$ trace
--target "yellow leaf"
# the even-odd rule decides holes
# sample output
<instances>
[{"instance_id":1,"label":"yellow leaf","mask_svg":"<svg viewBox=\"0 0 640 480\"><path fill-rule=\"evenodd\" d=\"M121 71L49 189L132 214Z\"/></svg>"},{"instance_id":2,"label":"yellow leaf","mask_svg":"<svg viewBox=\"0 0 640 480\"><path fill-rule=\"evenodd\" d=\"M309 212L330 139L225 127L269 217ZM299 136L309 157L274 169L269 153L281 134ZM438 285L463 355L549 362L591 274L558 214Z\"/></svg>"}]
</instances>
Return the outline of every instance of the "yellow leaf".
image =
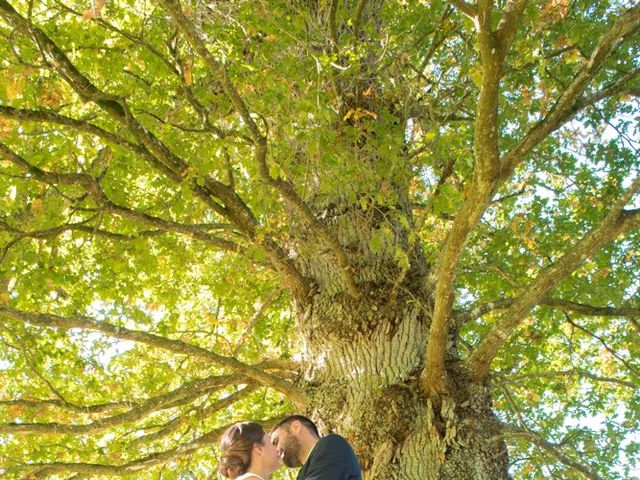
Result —
<instances>
[{"instance_id":1,"label":"yellow leaf","mask_svg":"<svg viewBox=\"0 0 640 480\"><path fill-rule=\"evenodd\" d=\"M354 113L354 117L357 121L361 118L370 117L370 118L377 119L377 114L368 110L358 107Z\"/></svg>"},{"instance_id":2,"label":"yellow leaf","mask_svg":"<svg viewBox=\"0 0 640 480\"><path fill-rule=\"evenodd\" d=\"M9 119L0 116L0 137L5 137L9 135L13 130L12 124Z\"/></svg>"},{"instance_id":3,"label":"yellow leaf","mask_svg":"<svg viewBox=\"0 0 640 480\"><path fill-rule=\"evenodd\" d=\"M17 96L21 94L21 93L24 88L25 82L25 78L21 75L15 75L12 79L8 84L6 88L6 95L8 100L10 101L14 100Z\"/></svg>"},{"instance_id":4,"label":"yellow leaf","mask_svg":"<svg viewBox=\"0 0 640 480\"><path fill-rule=\"evenodd\" d=\"M94 0L94 10L96 17L100 18L102 10L106 4L106 0Z\"/></svg>"},{"instance_id":5,"label":"yellow leaf","mask_svg":"<svg viewBox=\"0 0 640 480\"><path fill-rule=\"evenodd\" d=\"M549 0L542 8L542 17L545 22L549 22L554 23L559 21L563 19L568 15L570 7L569 0Z\"/></svg>"},{"instance_id":6,"label":"yellow leaf","mask_svg":"<svg viewBox=\"0 0 640 480\"><path fill-rule=\"evenodd\" d=\"M188 60L184 65L182 68L183 77L185 82L187 85L191 85L193 81L192 74L192 68L193 62L192 60Z\"/></svg>"},{"instance_id":7,"label":"yellow leaf","mask_svg":"<svg viewBox=\"0 0 640 480\"><path fill-rule=\"evenodd\" d=\"M424 136L424 140L425 142L429 142L434 139L436 138L437 134L435 131L427 131Z\"/></svg>"},{"instance_id":8,"label":"yellow leaf","mask_svg":"<svg viewBox=\"0 0 640 480\"><path fill-rule=\"evenodd\" d=\"M9 407L9 412L12 417L17 418L21 416L22 412L22 407L19 405L13 405Z\"/></svg>"},{"instance_id":9,"label":"yellow leaf","mask_svg":"<svg viewBox=\"0 0 640 480\"><path fill-rule=\"evenodd\" d=\"M352 118L357 121L362 118L369 117L377 120L377 114L368 110L364 109L360 107L355 108L357 109L351 109L347 112L343 118L343 121L346 121Z\"/></svg>"},{"instance_id":10,"label":"yellow leaf","mask_svg":"<svg viewBox=\"0 0 640 480\"><path fill-rule=\"evenodd\" d=\"M37 213L42 210L42 206L43 202L41 199L37 198L31 202L31 208L32 212Z\"/></svg>"},{"instance_id":11,"label":"yellow leaf","mask_svg":"<svg viewBox=\"0 0 640 480\"><path fill-rule=\"evenodd\" d=\"M470 71L470 75L472 80L478 88L482 88L483 84L483 69L481 65L476 65L472 67Z\"/></svg>"},{"instance_id":12,"label":"yellow leaf","mask_svg":"<svg viewBox=\"0 0 640 480\"><path fill-rule=\"evenodd\" d=\"M46 107L58 107L62 103L63 97L63 93L60 85L56 83L47 83L46 87L43 92L39 96L39 100L40 104Z\"/></svg>"}]
</instances>

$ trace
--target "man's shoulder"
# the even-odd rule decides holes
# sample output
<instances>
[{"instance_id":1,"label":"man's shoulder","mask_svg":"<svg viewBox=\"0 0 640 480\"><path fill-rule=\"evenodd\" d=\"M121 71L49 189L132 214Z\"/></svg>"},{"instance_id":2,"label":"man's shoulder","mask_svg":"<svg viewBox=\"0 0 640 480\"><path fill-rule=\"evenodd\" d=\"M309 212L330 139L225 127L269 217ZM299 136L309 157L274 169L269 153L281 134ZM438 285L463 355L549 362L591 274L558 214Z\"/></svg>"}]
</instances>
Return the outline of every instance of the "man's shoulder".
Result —
<instances>
[{"instance_id":1,"label":"man's shoulder","mask_svg":"<svg viewBox=\"0 0 640 480\"><path fill-rule=\"evenodd\" d=\"M314 453L319 454L330 452L335 454L335 452L343 452L351 454L353 450L346 439L341 436L337 434L328 434L328 435L321 437L314 449Z\"/></svg>"},{"instance_id":2,"label":"man's shoulder","mask_svg":"<svg viewBox=\"0 0 640 480\"><path fill-rule=\"evenodd\" d=\"M335 434L329 434L319 439L311 453L307 461L299 473L298 480L312 479L319 480L361 480L361 474L357 459L354 451L346 439L339 435Z\"/></svg>"},{"instance_id":3,"label":"man's shoulder","mask_svg":"<svg viewBox=\"0 0 640 480\"><path fill-rule=\"evenodd\" d=\"M346 439L338 434L331 433L319 438L321 439L317 442L320 444L320 443L325 444L339 444L337 445L344 444L349 445Z\"/></svg>"}]
</instances>

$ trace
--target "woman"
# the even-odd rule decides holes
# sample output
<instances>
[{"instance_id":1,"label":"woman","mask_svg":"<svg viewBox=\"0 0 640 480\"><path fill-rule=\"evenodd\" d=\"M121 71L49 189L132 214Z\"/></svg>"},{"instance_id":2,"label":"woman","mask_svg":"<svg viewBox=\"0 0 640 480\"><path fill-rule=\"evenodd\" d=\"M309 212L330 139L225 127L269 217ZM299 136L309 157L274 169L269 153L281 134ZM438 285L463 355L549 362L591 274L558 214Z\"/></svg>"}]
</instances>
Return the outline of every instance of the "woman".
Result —
<instances>
[{"instance_id":1,"label":"woman","mask_svg":"<svg viewBox=\"0 0 640 480\"><path fill-rule=\"evenodd\" d=\"M221 444L222 455L220 460L219 471L224 477L239 480L268 480L273 472L281 466L275 446L271 442L269 436L260 424L253 422L241 422L233 425L223 433Z\"/></svg>"}]
</instances>

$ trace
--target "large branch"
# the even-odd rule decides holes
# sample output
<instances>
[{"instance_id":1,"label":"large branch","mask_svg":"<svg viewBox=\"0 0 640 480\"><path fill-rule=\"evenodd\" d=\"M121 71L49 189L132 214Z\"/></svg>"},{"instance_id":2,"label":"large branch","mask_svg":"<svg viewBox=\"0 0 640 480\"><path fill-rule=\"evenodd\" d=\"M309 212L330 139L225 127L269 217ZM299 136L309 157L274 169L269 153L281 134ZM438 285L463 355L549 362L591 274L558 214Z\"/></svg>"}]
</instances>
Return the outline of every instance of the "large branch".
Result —
<instances>
[{"instance_id":1,"label":"large branch","mask_svg":"<svg viewBox=\"0 0 640 480\"><path fill-rule=\"evenodd\" d=\"M538 434L530 430L511 426L503 426L502 432L504 436L512 437L523 438L542 448L562 463L578 471L585 477L591 480L600 480L600 477L594 473L585 466L566 455L560 450L560 446L552 443L546 440Z\"/></svg>"},{"instance_id":2,"label":"large branch","mask_svg":"<svg viewBox=\"0 0 640 480\"><path fill-rule=\"evenodd\" d=\"M633 69L628 73L619 78L597 92L585 97L578 101L573 110L575 113L595 104L601 100L615 96L620 96L627 95L634 96L639 96L638 92L640 89L630 86L631 82L640 76L640 69Z\"/></svg>"},{"instance_id":3,"label":"large branch","mask_svg":"<svg viewBox=\"0 0 640 480\"><path fill-rule=\"evenodd\" d=\"M113 402L107 403L86 405L82 405L71 403L65 400L57 399L16 399L12 400L4 400L0 401L0 408L5 407L17 407L35 410L47 409L52 407L59 408L85 414L97 414L130 407L132 402L128 401Z\"/></svg>"},{"instance_id":4,"label":"large branch","mask_svg":"<svg viewBox=\"0 0 640 480\"><path fill-rule=\"evenodd\" d=\"M618 17L607 33L602 36L589 59L558 99L547 115L528 131L522 139L514 148L504 155L501 168L501 178L505 179L509 177L517 165L521 163L532 149L565 123L582 107L580 98L590 82L625 36L638 26L640 22L640 3L628 10Z\"/></svg>"},{"instance_id":5,"label":"large branch","mask_svg":"<svg viewBox=\"0 0 640 480\"><path fill-rule=\"evenodd\" d=\"M622 216L621 221L623 224L623 228L628 231L640 228L640 208L633 209L627 209L622 212Z\"/></svg>"},{"instance_id":6,"label":"large branch","mask_svg":"<svg viewBox=\"0 0 640 480\"><path fill-rule=\"evenodd\" d=\"M85 414L97 414L108 413L114 410L118 410L130 408L134 405L142 404L146 399L134 399L114 402L94 404L76 404L66 400L46 398L37 399L31 398L26 399L0 400L0 408L6 407L7 408L17 407L34 411L53 408L68 410L78 413ZM263 370L291 370L296 368L296 365L284 360L276 359L261 362L253 366ZM244 392L246 394L254 390L245 388L237 393Z\"/></svg>"},{"instance_id":7,"label":"large branch","mask_svg":"<svg viewBox=\"0 0 640 480\"><path fill-rule=\"evenodd\" d=\"M575 113L580 98L589 82L600 69L621 39L636 27L640 19L640 5L631 8L616 21L609 32L603 36L589 60L546 117L527 133L520 143L498 162L497 131L497 110L498 84L505 55L515 35L517 23L523 12L524 2L517 0L509 3L506 7L496 32L491 31L491 1L479 1L477 9L467 9L467 14L473 17L478 34L483 72L483 82L478 103L474 144L476 157L476 168L469 195L458 214L446 239L437 264L435 286L435 303L426 354L426 364L421 376L421 385L428 393L446 390L444 367L445 347L448 333L447 324L451 309L456 267L469 235L482 216L500 180L508 178L515 167L534 147ZM588 104L591 99L583 99L584 105ZM609 90L614 91L619 84Z\"/></svg>"},{"instance_id":8,"label":"large branch","mask_svg":"<svg viewBox=\"0 0 640 480\"><path fill-rule=\"evenodd\" d=\"M256 324L270 307L275 300L277 300L282 292L282 288L274 288L267 296L260 306L255 312L249 321L243 332L237 340L231 354L236 355L240 349L244 346L247 340L250 336Z\"/></svg>"},{"instance_id":9,"label":"large branch","mask_svg":"<svg viewBox=\"0 0 640 480\"><path fill-rule=\"evenodd\" d=\"M65 116L51 110L39 110L19 109L7 106L0 106L0 115L19 121L49 123L68 127L78 132L88 133L97 136L114 145L127 149L135 155L141 157L151 165L158 171L175 182L180 184L184 180L181 173L173 168L162 162L156 157L143 145L135 143L84 120L77 119Z\"/></svg>"},{"instance_id":10,"label":"large branch","mask_svg":"<svg viewBox=\"0 0 640 480\"><path fill-rule=\"evenodd\" d=\"M517 32L517 28L525 8L527 4L527 0L509 0L506 5L496 31L495 36L498 47L501 50L506 54L506 51L513 41Z\"/></svg>"},{"instance_id":11,"label":"large branch","mask_svg":"<svg viewBox=\"0 0 640 480\"><path fill-rule=\"evenodd\" d=\"M106 430L115 426L138 421L145 418L154 413L167 409L177 407L186 403L190 403L199 397L222 387L243 382L239 375L225 375L223 376L214 376L199 380L196 380L181 386L168 393L148 399L125 412L111 416L102 418L86 424L72 423L28 423L24 422L0 424L0 434L37 433L72 434L95 434Z\"/></svg>"},{"instance_id":12,"label":"large branch","mask_svg":"<svg viewBox=\"0 0 640 480\"><path fill-rule=\"evenodd\" d=\"M366 5L369 0L359 0L356 9L353 19L353 32L354 42L358 42L360 38L360 29L363 16Z\"/></svg>"},{"instance_id":13,"label":"large branch","mask_svg":"<svg viewBox=\"0 0 640 480\"><path fill-rule=\"evenodd\" d=\"M226 425L203 435L190 442L182 444L172 449L155 453L122 465L115 465L91 463L67 463L59 462L22 464L21 468L32 472L33 478L50 478L57 474L72 473L85 474L91 476L123 476L127 475L134 476L142 471L154 466L166 463L170 461L187 455L208 446L217 444L221 436L230 425Z\"/></svg>"},{"instance_id":14,"label":"large branch","mask_svg":"<svg viewBox=\"0 0 640 480\"><path fill-rule=\"evenodd\" d=\"M136 475L148 468L158 465L167 463L172 460L187 456L192 453L205 447L217 444L221 436L230 425L226 425L202 435L190 442L181 444L172 449L155 453L122 465L114 465L90 463L65 463L61 462L21 464L19 468L30 471L35 478L49 478L55 474L76 473L80 475L72 478L85 478L81 475L93 476L99 475L106 476L115 476ZM273 428L281 418L271 418L259 421L266 429Z\"/></svg>"},{"instance_id":15,"label":"large branch","mask_svg":"<svg viewBox=\"0 0 640 480\"><path fill-rule=\"evenodd\" d=\"M629 213L624 211L624 206L640 188L640 179L636 179L630 188L623 194L600 224L587 233L583 239L573 246L554 264L541 273L528 287L525 293L512 305L508 309L477 345L466 362L466 366L476 381L480 381L487 375L492 360L502 346L534 306L540 303L541 301L553 287L565 279L602 246L616 238L621 234L638 228L638 212Z\"/></svg>"},{"instance_id":16,"label":"large branch","mask_svg":"<svg viewBox=\"0 0 640 480\"><path fill-rule=\"evenodd\" d=\"M242 248L235 243L212 235L202 225L191 225L163 219L119 205L109 200L96 179L87 174L81 173L71 173L49 172L41 169L31 164L4 144L0 143L0 155L26 172L38 181L52 185L70 185L82 187L96 202L102 209L113 213L119 216L133 220L147 226L151 226L164 231L184 234L198 240L225 250L235 252L241 252Z\"/></svg>"},{"instance_id":17,"label":"large branch","mask_svg":"<svg viewBox=\"0 0 640 480\"><path fill-rule=\"evenodd\" d=\"M54 111L45 109L41 110L36 110L20 109L4 105L0 105L0 116L20 121L46 122L66 126L72 128L77 131L91 134L99 137L113 144L134 150L139 154L141 152L138 145L131 142L126 139L104 129L85 120L76 119L62 115Z\"/></svg>"},{"instance_id":18,"label":"large branch","mask_svg":"<svg viewBox=\"0 0 640 480\"><path fill-rule=\"evenodd\" d=\"M138 437L133 442L136 447L142 444L148 444L154 441L165 438L178 431L181 427L205 420L220 411L227 408L234 403L246 397L257 389L257 384L249 384L243 388L223 398L219 399L207 406L198 408L194 415L183 414L159 428L155 432Z\"/></svg>"},{"instance_id":19,"label":"large branch","mask_svg":"<svg viewBox=\"0 0 640 480\"><path fill-rule=\"evenodd\" d=\"M565 314L565 318L567 322L575 328L592 338L599 342L606 351L619 361L627 368L629 372L633 373L637 378L640 378L640 372L633 365L614 349L607 344L606 340L601 337L590 330L579 324L573 321L568 314Z\"/></svg>"},{"instance_id":20,"label":"large branch","mask_svg":"<svg viewBox=\"0 0 640 480\"><path fill-rule=\"evenodd\" d=\"M19 32L31 39L40 50L45 60L49 62L78 95L84 101L95 103L119 123L126 127L133 136L157 159L153 166L158 168L158 162L163 165L163 172L172 171L172 175L166 174L173 179L186 178L189 170L189 164L178 156L139 122L132 113L123 98L103 92L94 85L91 80L81 73L54 41L49 38L44 32L21 15L5 0L0 0L0 15ZM255 229L255 219L244 203L226 186L207 176L205 180L206 187L195 184L191 185L195 194L204 201L217 213L231 220L244 230ZM224 208L210 197L219 198L228 208Z\"/></svg>"},{"instance_id":21,"label":"large branch","mask_svg":"<svg viewBox=\"0 0 640 480\"><path fill-rule=\"evenodd\" d=\"M445 371L445 352L452 306L457 266L469 236L480 220L493 195L500 168L500 156L498 144L498 115L499 87L504 59L513 39L524 6L521 0L510 4L504 14L499 38L493 31L491 25L492 0L483 0L478 3L478 9L475 21L480 49L481 64L483 76L476 114L474 141L474 151L476 164L469 194L457 215L449 232L438 260L435 278L435 300L425 357L425 366L420 378L422 389L430 394L438 394L447 392L448 388Z\"/></svg>"},{"instance_id":22,"label":"large branch","mask_svg":"<svg viewBox=\"0 0 640 480\"><path fill-rule=\"evenodd\" d=\"M197 98L191 86L185 80L184 73L180 66L175 50L169 44L169 49L175 63L166 57L152 44L146 40L142 36L122 29L105 21L104 17L99 17L92 20L99 25L109 31L117 34L131 42L132 44L140 46L159 59L168 69L181 83L180 90L187 98L188 101L200 117L205 127L205 131L209 131L213 133L218 137L222 139L235 134L235 131L225 131L211 122L206 108ZM65 10L76 15L79 19L83 17L83 13L60 3L60 7Z\"/></svg>"},{"instance_id":23,"label":"large branch","mask_svg":"<svg viewBox=\"0 0 640 480\"><path fill-rule=\"evenodd\" d=\"M39 326L68 330L76 328L99 332L111 337L145 344L181 355L194 356L208 360L215 364L225 368L246 378L254 380L262 385L271 387L283 393L292 401L300 406L305 406L308 401L304 394L290 383L257 368L243 363L234 358L220 355L201 347L142 331L129 329L93 319L87 316L79 315L71 317L64 317L52 314L35 313L17 310L0 304L0 315L21 322Z\"/></svg>"},{"instance_id":24,"label":"large branch","mask_svg":"<svg viewBox=\"0 0 640 480\"><path fill-rule=\"evenodd\" d=\"M578 313L588 316L601 316L624 317L640 317L640 308L620 307L600 307L554 298L545 297L540 303L540 304Z\"/></svg>"},{"instance_id":25,"label":"large branch","mask_svg":"<svg viewBox=\"0 0 640 480\"><path fill-rule=\"evenodd\" d=\"M205 41L190 20L186 17L178 0L161 0L160 2L173 21L176 26L185 37L192 47L205 63L212 73L217 76L222 85L225 93L232 103L234 107L245 123L253 140L258 144L266 142L266 139L261 132L252 115L248 107L235 87L223 65L218 62L208 49Z\"/></svg>"},{"instance_id":26,"label":"large branch","mask_svg":"<svg viewBox=\"0 0 640 480\"><path fill-rule=\"evenodd\" d=\"M468 322L479 318L490 312L501 309L507 308L513 304L516 300L516 298L507 298L488 302L477 304L471 308L460 311L454 312L454 317L455 315L457 325L462 326Z\"/></svg>"},{"instance_id":27,"label":"large branch","mask_svg":"<svg viewBox=\"0 0 640 480\"><path fill-rule=\"evenodd\" d=\"M66 224L42 230L29 231L25 231L12 227L0 220L0 231L4 231L12 234L20 238L46 239L50 238L54 238L63 233L69 231L81 232L87 234L100 236L114 240L133 240L138 238L151 237L167 233L159 230L143 231L129 235L101 229L96 226L89 225L83 222Z\"/></svg>"},{"instance_id":28,"label":"large branch","mask_svg":"<svg viewBox=\"0 0 640 480\"><path fill-rule=\"evenodd\" d=\"M187 39L192 47L202 59L213 74L219 78L225 92L246 125L254 142L256 163L262 180L277 191L300 212L304 219L310 224L313 231L331 248L339 264L348 292L354 297L358 295L358 288L353 277L353 272L343 248L325 225L318 222L310 208L298 194L292 184L279 177L273 178L270 173L267 163L268 141L266 136L262 134L247 105L236 88L223 65L213 56L207 47L206 43L191 21L185 16L178 0L161 0L161 4L171 17L177 27Z\"/></svg>"},{"instance_id":29,"label":"large branch","mask_svg":"<svg viewBox=\"0 0 640 480\"><path fill-rule=\"evenodd\" d=\"M213 211L232 222L248 237L263 248L277 271L282 274L287 284L298 298L306 296L309 290L308 284L280 246L268 235L258 235L258 222L249 208L233 189L208 175L204 177L201 185L189 175L191 168L189 164L177 155L135 118L124 99L101 91L85 76L81 73L58 46L44 32L18 13L6 0L0 0L0 15L12 26L35 43L44 57L83 100L95 103L119 123L125 126L138 142L150 153L152 165L173 180L179 182L190 179L189 185L195 195L207 204ZM251 121L249 127L253 135L259 132L246 107L242 117Z\"/></svg>"},{"instance_id":30,"label":"large branch","mask_svg":"<svg viewBox=\"0 0 640 480\"><path fill-rule=\"evenodd\" d=\"M579 313L583 315L590 316L625 317L635 318L640 316L640 308L626 307L599 307L552 297L544 297L539 303L539 305L551 306L565 311L569 311ZM479 304L468 310L456 313L457 324L461 326L486 314L496 310L508 308L518 301L520 297L496 300L496 301Z\"/></svg>"},{"instance_id":31,"label":"large branch","mask_svg":"<svg viewBox=\"0 0 640 480\"><path fill-rule=\"evenodd\" d=\"M150 152L144 145L136 144L86 121L76 119L59 114L50 110L38 110L18 109L6 106L0 106L0 114L15 120L33 122L50 123L65 126L74 129L75 131L88 133L99 137L114 145L125 148L146 161L156 170L177 183L181 183L183 180L181 174L171 167L161 161Z\"/></svg>"},{"instance_id":32,"label":"large branch","mask_svg":"<svg viewBox=\"0 0 640 480\"><path fill-rule=\"evenodd\" d=\"M573 368L569 370L555 371L549 371L527 374L498 376L496 380L497 384L508 384L526 382L532 379L547 378L563 378L576 376L587 378L596 382L616 384L635 390L640 390L639 384L611 377L603 377L595 374L591 371L578 368Z\"/></svg>"},{"instance_id":33,"label":"large branch","mask_svg":"<svg viewBox=\"0 0 640 480\"><path fill-rule=\"evenodd\" d=\"M466 0L450 0L447 2L455 7L465 15L473 20L477 15L477 11L478 13L477 7L466 2Z\"/></svg>"}]
</instances>

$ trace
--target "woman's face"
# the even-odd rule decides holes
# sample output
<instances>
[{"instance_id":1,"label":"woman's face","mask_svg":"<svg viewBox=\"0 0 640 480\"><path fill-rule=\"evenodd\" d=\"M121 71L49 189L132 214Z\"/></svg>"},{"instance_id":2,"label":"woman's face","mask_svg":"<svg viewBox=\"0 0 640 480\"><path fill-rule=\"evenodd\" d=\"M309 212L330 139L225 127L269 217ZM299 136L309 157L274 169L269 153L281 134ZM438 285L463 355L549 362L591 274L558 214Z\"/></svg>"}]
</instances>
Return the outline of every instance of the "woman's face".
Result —
<instances>
[{"instance_id":1,"label":"woman's face","mask_svg":"<svg viewBox=\"0 0 640 480\"><path fill-rule=\"evenodd\" d=\"M262 440L262 445L258 445L257 447L261 451L263 464L266 469L271 473L279 469L282 465L279 457L278 456L276 447L272 443L269 434L265 433Z\"/></svg>"}]
</instances>

